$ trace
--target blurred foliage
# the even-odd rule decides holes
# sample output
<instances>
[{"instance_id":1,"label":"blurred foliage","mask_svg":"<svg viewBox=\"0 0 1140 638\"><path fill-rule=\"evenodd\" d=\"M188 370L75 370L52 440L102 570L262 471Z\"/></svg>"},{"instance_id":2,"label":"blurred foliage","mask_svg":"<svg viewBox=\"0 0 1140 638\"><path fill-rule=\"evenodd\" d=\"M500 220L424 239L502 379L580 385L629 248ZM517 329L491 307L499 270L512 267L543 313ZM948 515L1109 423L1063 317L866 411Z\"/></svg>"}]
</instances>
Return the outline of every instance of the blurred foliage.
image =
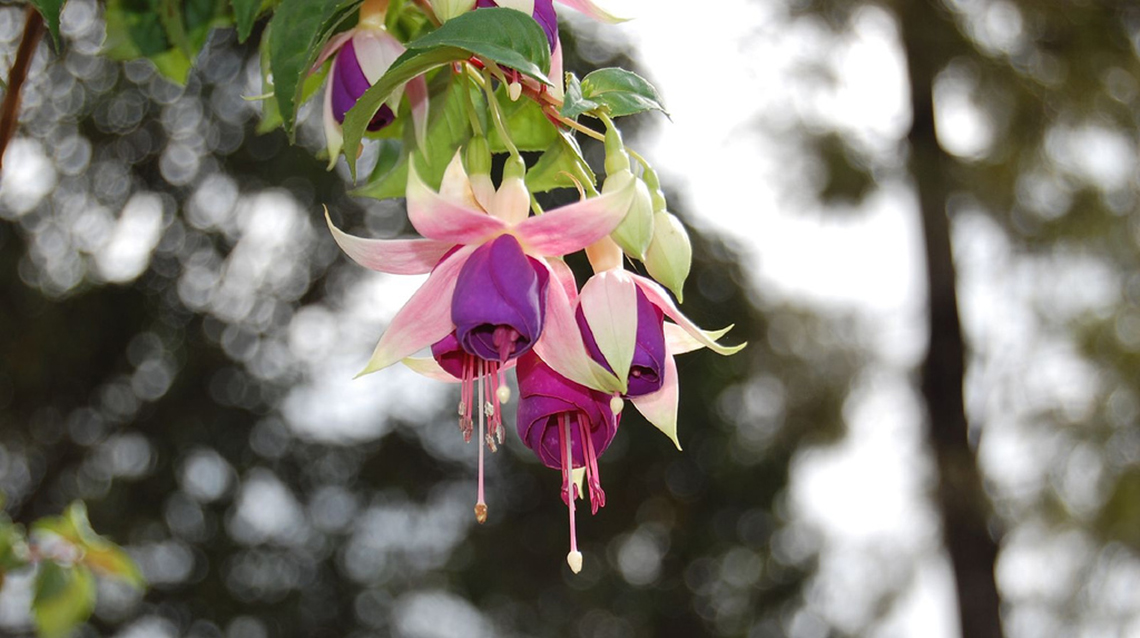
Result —
<instances>
[{"instance_id":1,"label":"blurred foliage","mask_svg":"<svg viewBox=\"0 0 1140 638\"><path fill-rule=\"evenodd\" d=\"M25 136L10 148L0 200L0 487L11 496L5 511L26 524L80 498L89 504L93 528L123 542L150 589L103 588L83 635L303 636L448 635L605 636L781 635L799 606L819 543L810 532L789 523L785 490L794 451L841 436L843 400L863 358L853 320L821 315L757 296L735 246L691 228L695 259L684 299L693 320L714 327L730 316L750 348L730 360L698 352L680 358L682 454L631 410L600 466L608 507L578 522L586 569L574 578L563 563L566 526L556 473L546 470L513 438L492 460L488 484L489 522L473 524L474 449L462 445L450 389L393 374L350 380L381 329L393 278L376 278L340 257L319 213L325 203L343 227L380 237L410 232L400 207L347 197L343 172L324 172L312 152L322 145L319 124L302 105L293 147L282 130L257 132L259 104L241 98L263 93L256 23L248 40L226 30L212 32L182 87L173 84L144 62L111 63L97 54L105 14L94 3L71 0L64 18L65 45L58 60L41 63L25 91ZM56 574L43 595L90 591L85 571ZM621 50L592 49L592 64L634 66ZM589 68L577 56L575 34L562 31L568 68ZM3 632L29 632L32 619L0 615ZM58 535L84 540L89 527L52 522ZM683 198L672 192L670 210L685 218ZM16 595L24 584L8 582L1 596ZM596 159L601 146L590 142L582 151Z\"/></svg>"}]
</instances>

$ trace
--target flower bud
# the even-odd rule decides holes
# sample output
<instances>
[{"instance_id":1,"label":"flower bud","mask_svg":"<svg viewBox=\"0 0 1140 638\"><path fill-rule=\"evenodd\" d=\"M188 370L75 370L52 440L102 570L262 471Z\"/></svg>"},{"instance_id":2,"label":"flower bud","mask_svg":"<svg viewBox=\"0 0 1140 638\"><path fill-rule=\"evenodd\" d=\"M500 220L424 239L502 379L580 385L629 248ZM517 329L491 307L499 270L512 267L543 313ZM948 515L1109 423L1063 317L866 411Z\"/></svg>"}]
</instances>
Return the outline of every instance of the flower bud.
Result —
<instances>
[{"instance_id":1,"label":"flower bud","mask_svg":"<svg viewBox=\"0 0 1140 638\"><path fill-rule=\"evenodd\" d=\"M490 175L492 162L492 157L486 138L481 135L476 135L468 141L465 154L466 166L473 194L478 202L485 210L489 210L493 204L495 189Z\"/></svg>"},{"instance_id":2,"label":"flower bud","mask_svg":"<svg viewBox=\"0 0 1140 638\"><path fill-rule=\"evenodd\" d=\"M436 17L443 23L462 14L473 10L475 6L475 0L432 0L431 4Z\"/></svg>"},{"instance_id":3,"label":"flower bud","mask_svg":"<svg viewBox=\"0 0 1140 638\"><path fill-rule=\"evenodd\" d=\"M530 193L525 183L525 163L519 155L510 155L504 167L502 182L495 194L490 212L510 224L516 224L526 219L529 215L530 201Z\"/></svg>"},{"instance_id":4,"label":"flower bud","mask_svg":"<svg viewBox=\"0 0 1140 638\"><path fill-rule=\"evenodd\" d=\"M642 260L653 237L653 222L652 201L650 193L644 182L626 170L610 174L605 180L602 190L603 194L625 188L630 180L635 180L635 193L627 215L610 236L622 249L626 254L635 259Z\"/></svg>"},{"instance_id":5,"label":"flower bud","mask_svg":"<svg viewBox=\"0 0 1140 638\"><path fill-rule=\"evenodd\" d=\"M683 285L690 271L692 251L690 240L684 227L676 216L663 210L654 214L653 237L643 261L650 275L673 292L681 302Z\"/></svg>"},{"instance_id":6,"label":"flower bud","mask_svg":"<svg viewBox=\"0 0 1140 638\"><path fill-rule=\"evenodd\" d=\"M630 159L628 154L625 150L624 144L620 132L612 125L607 127L605 138L605 150L606 154L605 165L605 170L608 175L613 175L622 171L629 171L630 167Z\"/></svg>"},{"instance_id":7,"label":"flower bud","mask_svg":"<svg viewBox=\"0 0 1140 638\"><path fill-rule=\"evenodd\" d=\"M667 204L660 182L658 175L655 171L646 164L643 178L650 192L652 200L652 209L655 214L666 210Z\"/></svg>"}]
</instances>

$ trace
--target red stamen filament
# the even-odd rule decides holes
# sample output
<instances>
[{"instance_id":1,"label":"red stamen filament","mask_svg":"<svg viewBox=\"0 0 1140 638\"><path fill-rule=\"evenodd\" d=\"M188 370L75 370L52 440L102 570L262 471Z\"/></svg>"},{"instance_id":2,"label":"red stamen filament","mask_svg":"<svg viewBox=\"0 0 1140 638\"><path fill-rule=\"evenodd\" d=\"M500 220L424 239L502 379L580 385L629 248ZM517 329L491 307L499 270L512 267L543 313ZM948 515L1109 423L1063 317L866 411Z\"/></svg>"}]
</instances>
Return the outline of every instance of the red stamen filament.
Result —
<instances>
[{"instance_id":1,"label":"red stamen filament","mask_svg":"<svg viewBox=\"0 0 1140 638\"><path fill-rule=\"evenodd\" d=\"M599 508L605 506L605 495L600 483L600 474L597 462L597 456L589 429L589 425L585 415L579 412L577 416L580 434L582 440L587 478L590 494L592 514L596 514Z\"/></svg>"}]
</instances>

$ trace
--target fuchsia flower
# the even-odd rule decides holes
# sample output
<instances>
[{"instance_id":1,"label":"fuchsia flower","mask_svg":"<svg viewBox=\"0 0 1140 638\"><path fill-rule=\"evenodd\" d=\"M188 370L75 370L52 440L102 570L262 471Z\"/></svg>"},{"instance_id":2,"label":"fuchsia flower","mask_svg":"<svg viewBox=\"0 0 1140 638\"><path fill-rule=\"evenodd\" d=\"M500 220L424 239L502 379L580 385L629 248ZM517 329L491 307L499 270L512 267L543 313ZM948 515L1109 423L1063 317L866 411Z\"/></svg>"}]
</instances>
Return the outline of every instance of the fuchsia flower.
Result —
<instances>
[{"instance_id":1,"label":"fuchsia flower","mask_svg":"<svg viewBox=\"0 0 1140 638\"><path fill-rule=\"evenodd\" d=\"M575 524L575 501L578 496L573 475L577 469L583 471L589 488L593 514L605 504L605 494L601 487L597 459L613 440L621 417L612 411L608 395L575 383L558 374L531 352L521 358L517 370L520 396L517 417L517 429L520 437L547 467L558 469L562 472L562 496L568 507L570 528L570 550L567 559L575 574L581 569L582 557L577 548Z\"/></svg>"},{"instance_id":2,"label":"fuchsia flower","mask_svg":"<svg viewBox=\"0 0 1140 638\"><path fill-rule=\"evenodd\" d=\"M330 158L330 167L335 163L343 144L342 126L346 114L356 103L363 93L379 80L398 57L405 52L405 47L383 27L383 13L363 17L357 27L336 36L328 42L317 59L313 69L319 68L330 56L334 56L324 96L323 121L327 147ZM369 131L378 131L394 122L403 93L407 93L417 137L421 148L425 148L428 100L426 82L422 76L417 76L393 93L387 102L380 107L367 127Z\"/></svg>"},{"instance_id":3,"label":"fuchsia flower","mask_svg":"<svg viewBox=\"0 0 1140 638\"><path fill-rule=\"evenodd\" d=\"M622 270L619 251L616 259L603 257L594 261L606 268L597 273L582 287L576 317L587 347L593 359L618 376L626 387L623 396L630 399L646 419L670 438L680 450L677 434L678 379L674 356L704 347L723 355L731 355L747 345L723 346L716 342L733 327L715 331L702 330L680 312L663 288L653 280ZM677 323L663 321L666 316Z\"/></svg>"},{"instance_id":4,"label":"fuchsia flower","mask_svg":"<svg viewBox=\"0 0 1140 638\"><path fill-rule=\"evenodd\" d=\"M497 380L499 401L505 401L502 374L509 361L532 349L550 366L567 378L608 391L624 391L625 385L589 357L573 316L574 276L557 257L579 250L609 234L621 222L634 191L630 188L584 200L529 218L529 197L521 178L506 179L496 192L484 193L483 204L478 203L458 152L448 167L438 193L421 181L412 162L409 166L407 205L410 222L426 239L380 240L352 237L329 225L336 242L352 259L369 268L391 274L430 274L426 282L395 315L361 374L377 371L405 359L412 368L439 378L440 371L461 380L460 425L468 439L473 431L473 414L478 416L482 442L484 417L491 418L487 442L502 441L501 417L491 380ZM429 345L440 366L433 367L410 356ZM483 448L480 443L480 484L477 518L485 520L482 487Z\"/></svg>"}]
</instances>

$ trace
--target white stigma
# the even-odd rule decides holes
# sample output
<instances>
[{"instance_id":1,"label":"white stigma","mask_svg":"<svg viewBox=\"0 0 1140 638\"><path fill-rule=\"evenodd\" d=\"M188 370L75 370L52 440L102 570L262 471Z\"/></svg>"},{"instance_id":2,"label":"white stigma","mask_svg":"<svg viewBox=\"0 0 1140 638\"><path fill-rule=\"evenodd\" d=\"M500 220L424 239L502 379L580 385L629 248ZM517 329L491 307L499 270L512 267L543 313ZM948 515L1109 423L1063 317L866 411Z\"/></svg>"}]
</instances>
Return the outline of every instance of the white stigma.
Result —
<instances>
[{"instance_id":1,"label":"white stigma","mask_svg":"<svg viewBox=\"0 0 1140 638\"><path fill-rule=\"evenodd\" d=\"M570 551L567 556L567 561L571 569L575 574L580 573L582 568L583 558L582 554L578 551Z\"/></svg>"},{"instance_id":2,"label":"white stigma","mask_svg":"<svg viewBox=\"0 0 1140 638\"><path fill-rule=\"evenodd\" d=\"M497 388L496 395L498 400L500 404L505 404L509 402L511 397L511 391L509 387L505 383Z\"/></svg>"},{"instance_id":3,"label":"white stigma","mask_svg":"<svg viewBox=\"0 0 1140 638\"><path fill-rule=\"evenodd\" d=\"M620 414L624 406L624 402L621 397L616 395L611 398L610 404L611 410L615 415Z\"/></svg>"}]
</instances>

